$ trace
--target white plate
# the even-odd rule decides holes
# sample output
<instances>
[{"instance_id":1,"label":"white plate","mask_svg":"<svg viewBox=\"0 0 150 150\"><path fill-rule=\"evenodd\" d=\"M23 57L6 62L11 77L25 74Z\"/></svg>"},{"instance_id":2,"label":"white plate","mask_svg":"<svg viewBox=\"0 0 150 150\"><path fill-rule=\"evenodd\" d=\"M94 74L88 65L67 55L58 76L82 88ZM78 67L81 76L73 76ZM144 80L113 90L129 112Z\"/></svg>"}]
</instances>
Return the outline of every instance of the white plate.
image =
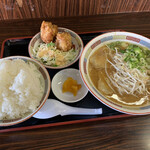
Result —
<instances>
[{"instance_id":1,"label":"white plate","mask_svg":"<svg viewBox=\"0 0 150 150\"><path fill-rule=\"evenodd\" d=\"M80 76L80 74L79 70L71 68L67 69L65 69L60 71L53 77L52 82L52 90L55 96L60 100L64 102L71 103L76 102L81 100L87 95L88 91L88 90L85 86ZM78 84L81 84L81 89L78 91L76 96L75 97L72 93L68 92L63 93L62 91L62 87L64 82L68 77L72 77L73 79L77 81Z\"/></svg>"}]
</instances>

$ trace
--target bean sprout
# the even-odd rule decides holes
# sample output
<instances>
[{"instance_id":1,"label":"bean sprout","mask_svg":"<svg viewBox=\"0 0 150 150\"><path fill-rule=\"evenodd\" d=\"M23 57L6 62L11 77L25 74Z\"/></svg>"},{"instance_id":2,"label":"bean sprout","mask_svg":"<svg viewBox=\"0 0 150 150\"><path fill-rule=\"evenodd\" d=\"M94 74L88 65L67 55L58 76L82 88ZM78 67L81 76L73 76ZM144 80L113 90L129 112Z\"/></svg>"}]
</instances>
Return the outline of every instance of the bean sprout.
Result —
<instances>
[{"instance_id":1,"label":"bean sprout","mask_svg":"<svg viewBox=\"0 0 150 150\"><path fill-rule=\"evenodd\" d=\"M116 53L114 57L113 56L113 61L112 61L107 58L107 61L105 65L105 71L107 76L115 87L116 87L121 95L124 93L131 94L135 96L138 94L142 94L146 92L146 94L150 94L146 86L147 81L148 83L149 77L147 74L147 72L142 72L136 68L130 69L129 68L127 63L125 62L124 61L124 57L123 55L118 53L117 49L115 49L116 51ZM116 70L112 73L114 74L109 75L107 69L107 63L108 63Z\"/></svg>"}]
</instances>

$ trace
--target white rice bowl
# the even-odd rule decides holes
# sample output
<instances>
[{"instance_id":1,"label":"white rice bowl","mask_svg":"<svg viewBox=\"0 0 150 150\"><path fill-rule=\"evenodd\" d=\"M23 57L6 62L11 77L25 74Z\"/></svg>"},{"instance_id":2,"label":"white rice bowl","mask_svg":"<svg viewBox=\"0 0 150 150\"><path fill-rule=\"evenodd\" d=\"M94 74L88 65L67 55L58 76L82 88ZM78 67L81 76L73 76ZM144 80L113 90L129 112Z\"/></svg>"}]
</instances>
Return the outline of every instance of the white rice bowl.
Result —
<instances>
[{"instance_id":1,"label":"white rice bowl","mask_svg":"<svg viewBox=\"0 0 150 150\"><path fill-rule=\"evenodd\" d=\"M45 84L43 76L39 69L34 61L28 61L20 59L16 58L18 59L1 59L0 62L0 120L12 120L20 118L27 116L27 117L36 111L39 106L41 105L41 100L45 98L43 98L45 91ZM25 56L24 59L26 58Z\"/></svg>"}]
</instances>

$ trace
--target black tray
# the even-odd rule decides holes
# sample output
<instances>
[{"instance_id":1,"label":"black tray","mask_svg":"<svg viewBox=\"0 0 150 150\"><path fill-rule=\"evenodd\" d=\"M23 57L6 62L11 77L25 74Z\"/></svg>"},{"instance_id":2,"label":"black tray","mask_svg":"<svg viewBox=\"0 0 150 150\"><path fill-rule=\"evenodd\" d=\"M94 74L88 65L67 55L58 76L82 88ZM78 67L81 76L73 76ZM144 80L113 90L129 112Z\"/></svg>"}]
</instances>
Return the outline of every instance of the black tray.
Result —
<instances>
[{"instance_id":1,"label":"black tray","mask_svg":"<svg viewBox=\"0 0 150 150\"><path fill-rule=\"evenodd\" d=\"M103 110L103 114L101 115L77 115L59 116L54 117L50 119L37 119L33 117L19 124L11 126L5 127L0 127L0 130L7 129L17 128L24 127L28 127L37 125L41 125L40 127L44 126L46 124L50 124L54 123L58 125L64 123L64 122L68 122L76 120L88 120L95 118L108 118L109 116L113 116L113 118L124 114L107 107L98 100L89 92L88 93L85 98L78 102L70 104L70 102L68 105L77 107L90 108L102 108ZM28 45L31 39L32 38L25 37L23 38L18 38L6 39L3 43L1 53L1 57L13 56L15 55L28 56L29 58L28 49ZM84 44L85 45L92 39L97 36L105 32L97 32L95 33L88 33L80 34ZM53 76L59 71L63 69L48 69L51 79L52 81ZM78 63L80 62L78 60L76 63L68 67L69 68L75 68L79 69ZM54 95L52 91L52 89L48 98L57 99Z\"/></svg>"}]
</instances>

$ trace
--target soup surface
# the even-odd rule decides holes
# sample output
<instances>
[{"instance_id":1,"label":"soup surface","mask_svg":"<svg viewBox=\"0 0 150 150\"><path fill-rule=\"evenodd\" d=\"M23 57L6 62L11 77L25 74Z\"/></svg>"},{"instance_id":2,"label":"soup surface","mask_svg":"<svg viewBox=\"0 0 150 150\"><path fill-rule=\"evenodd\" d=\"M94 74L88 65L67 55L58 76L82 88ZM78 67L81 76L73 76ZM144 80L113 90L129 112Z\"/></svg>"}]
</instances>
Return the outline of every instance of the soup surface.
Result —
<instances>
[{"instance_id":1,"label":"soup surface","mask_svg":"<svg viewBox=\"0 0 150 150\"><path fill-rule=\"evenodd\" d=\"M92 82L95 87L102 95L115 103L116 103L127 106L128 107L135 107L144 106L149 104L150 94L150 50L149 50L145 47L122 41L116 41L107 44L94 51L91 55L88 62L88 75L89 75Z\"/></svg>"}]
</instances>

